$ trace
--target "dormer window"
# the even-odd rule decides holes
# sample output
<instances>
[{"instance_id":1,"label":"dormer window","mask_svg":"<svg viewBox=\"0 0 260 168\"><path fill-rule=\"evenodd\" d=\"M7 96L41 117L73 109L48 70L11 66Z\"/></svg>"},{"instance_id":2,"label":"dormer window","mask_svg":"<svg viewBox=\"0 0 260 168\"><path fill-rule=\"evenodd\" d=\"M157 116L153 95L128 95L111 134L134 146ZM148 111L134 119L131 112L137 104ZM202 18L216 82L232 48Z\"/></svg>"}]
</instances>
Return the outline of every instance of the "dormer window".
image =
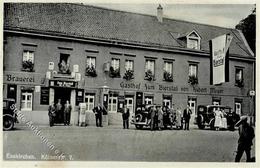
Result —
<instances>
[{"instance_id":1,"label":"dormer window","mask_svg":"<svg viewBox=\"0 0 260 168\"><path fill-rule=\"evenodd\" d=\"M187 48L200 50L200 39L201 39L199 35L194 31L193 31L186 36L187 40Z\"/></svg>"}]
</instances>

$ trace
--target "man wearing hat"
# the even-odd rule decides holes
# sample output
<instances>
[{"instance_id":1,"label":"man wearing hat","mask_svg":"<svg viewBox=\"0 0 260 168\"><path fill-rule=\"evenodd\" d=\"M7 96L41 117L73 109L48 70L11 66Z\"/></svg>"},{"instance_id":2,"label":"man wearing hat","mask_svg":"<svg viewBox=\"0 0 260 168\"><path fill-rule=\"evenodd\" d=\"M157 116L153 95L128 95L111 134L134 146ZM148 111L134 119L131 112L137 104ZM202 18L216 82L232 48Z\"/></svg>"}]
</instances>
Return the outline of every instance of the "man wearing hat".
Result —
<instances>
[{"instance_id":1,"label":"man wearing hat","mask_svg":"<svg viewBox=\"0 0 260 168\"><path fill-rule=\"evenodd\" d=\"M255 135L254 133L254 129L247 123L247 116L242 116L241 118L236 124L239 128L239 137L238 141L237 154L235 160L235 162L239 162L244 152L245 151L247 159L245 160L248 162L250 162L251 159L250 152L252 144L253 144L252 141Z\"/></svg>"}]
</instances>

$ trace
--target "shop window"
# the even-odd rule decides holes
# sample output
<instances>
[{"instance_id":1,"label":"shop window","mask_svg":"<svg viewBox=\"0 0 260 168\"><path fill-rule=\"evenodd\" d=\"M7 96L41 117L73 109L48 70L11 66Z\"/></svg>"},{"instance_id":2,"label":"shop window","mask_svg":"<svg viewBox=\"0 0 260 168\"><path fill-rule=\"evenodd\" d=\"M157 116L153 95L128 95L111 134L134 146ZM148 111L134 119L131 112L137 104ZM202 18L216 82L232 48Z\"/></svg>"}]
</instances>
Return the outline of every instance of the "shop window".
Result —
<instances>
[{"instance_id":1,"label":"shop window","mask_svg":"<svg viewBox=\"0 0 260 168\"><path fill-rule=\"evenodd\" d=\"M234 110L235 108L235 113L241 116L242 112L242 101L240 100L235 100L235 106Z\"/></svg>"},{"instance_id":2,"label":"shop window","mask_svg":"<svg viewBox=\"0 0 260 168\"><path fill-rule=\"evenodd\" d=\"M163 100L163 106L167 107L171 107L171 106L172 102L171 104L172 100L171 97L165 97L164 95Z\"/></svg>"},{"instance_id":3,"label":"shop window","mask_svg":"<svg viewBox=\"0 0 260 168\"><path fill-rule=\"evenodd\" d=\"M243 73L243 69L241 68L236 68L235 71L235 85L239 87L243 87L244 86Z\"/></svg>"},{"instance_id":4,"label":"shop window","mask_svg":"<svg viewBox=\"0 0 260 168\"><path fill-rule=\"evenodd\" d=\"M134 67L134 61L132 60L126 60L125 63L125 73L123 78L127 80L130 80L134 78L134 70L133 65Z\"/></svg>"},{"instance_id":5,"label":"shop window","mask_svg":"<svg viewBox=\"0 0 260 168\"><path fill-rule=\"evenodd\" d=\"M92 112L93 107L94 109L95 101L95 95L93 94L86 94L85 97L86 108L86 112Z\"/></svg>"},{"instance_id":6,"label":"shop window","mask_svg":"<svg viewBox=\"0 0 260 168\"><path fill-rule=\"evenodd\" d=\"M149 96L145 96L145 105L152 105L153 103L153 97Z\"/></svg>"},{"instance_id":7,"label":"shop window","mask_svg":"<svg viewBox=\"0 0 260 168\"><path fill-rule=\"evenodd\" d=\"M197 99L192 97L188 97L188 104L192 112L192 115L195 115L193 114L197 115L196 110L196 105Z\"/></svg>"},{"instance_id":8,"label":"shop window","mask_svg":"<svg viewBox=\"0 0 260 168\"><path fill-rule=\"evenodd\" d=\"M189 78L188 83L192 84L190 85L198 84L198 77L197 73L198 65L196 64L189 64Z\"/></svg>"},{"instance_id":9,"label":"shop window","mask_svg":"<svg viewBox=\"0 0 260 168\"><path fill-rule=\"evenodd\" d=\"M164 64L164 74L163 74L165 82L166 81L173 81L173 62L165 61Z\"/></svg>"},{"instance_id":10,"label":"shop window","mask_svg":"<svg viewBox=\"0 0 260 168\"><path fill-rule=\"evenodd\" d=\"M97 76L96 67L96 58L94 57L87 57L86 67L86 71L85 72L86 76L90 76L95 77Z\"/></svg>"},{"instance_id":11,"label":"shop window","mask_svg":"<svg viewBox=\"0 0 260 168\"><path fill-rule=\"evenodd\" d=\"M108 111L111 112L117 112L118 99L117 96L113 95L111 95L109 96L108 105Z\"/></svg>"},{"instance_id":12,"label":"shop window","mask_svg":"<svg viewBox=\"0 0 260 168\"><path fill-rule=\"evenodd\" d=\"M120 59L113 58L111 62L110 71L109 75L111 75L109 76L113 78L116 77L120 77Z\"/></svg>"},{"instance_id":13,"label":"shop window","mask_svg":"<svg viewBox=\"0 0 260 168\"><path fill-rule=\"evenodd\" d=\"M187 36L187 48L194 49L195 49L199 50L200 48L200 36L194 31L193 31L188 35Z\"/></svg>"},{"instance_id":14,"label":"shop window","mask_svg":"<svg viewBox=\"0 0 260 168\"><path fill-rule=\"evenodd\" d=\"M69 59L70 55L68 54L60 54L60 60L58 65L59 69L59 73L64 74L69 74L71 73L70 68L70 63Z\"/></svg>"},{"instance_id":15,"label":"shop window","mask_svg":"<svg viewBox=\"0 0 260 168\"><path fill-rule=\"evenodd\" d=\"M24 52L23 50L23 55L22 66L22 70L25 71L33 72L34 70L34 53L33 51L25 50Z\"/></svg>"},{"instance_id":16,"label":"shop window","mask_svg":"<svg viewBox=\"0 0 260 168\"><path fill-rule=\"evenodd\" d=\"M155 80L155 60L146 60L145 65L145 80L150 80L148 81Z\"/></svg>"},{"instance_id":17,"label":"shop window","mask_svg":"<svg viewBox=\"0 0 260 168\"><path fill-rule=\"evenodd\" d=\"M21 96L21 111L32 111L32 96L33 98L32 92L24 91L22 91Z\"/></svg>"}]
</instances>

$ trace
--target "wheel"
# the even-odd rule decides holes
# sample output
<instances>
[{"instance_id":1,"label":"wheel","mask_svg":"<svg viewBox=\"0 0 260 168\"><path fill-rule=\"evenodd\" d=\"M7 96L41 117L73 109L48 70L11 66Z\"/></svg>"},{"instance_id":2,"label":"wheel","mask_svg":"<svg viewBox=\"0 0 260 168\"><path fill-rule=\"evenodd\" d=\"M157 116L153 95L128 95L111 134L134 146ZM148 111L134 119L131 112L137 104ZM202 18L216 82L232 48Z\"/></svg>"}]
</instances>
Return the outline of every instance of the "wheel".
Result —
<instances>
[{"instance_id":1,"label":"wheel","mask_svg":"<svg viewBox=\"0 0 260 168\"><path fill-rule=\"evenodd\" d=\"M143 127L143 125L135 125L136 129L142 129Z\"/></svg>"},{"instance_id":2,"label":"wheel","mask_svg":"<svg viewBox=\"0 0 260 168\"><path fill-rule=\"evenodd\" d=\"M142 115L141 114L137 114L135 117L135 121L137 122L141 122L142 120Z\"/></svg>"},{"instance_id":3,"label":"wheel","mask_svg":"<svg viewBox=\"0 0 260 168\"><path fill-rule=\"evenodd\" d=\"M6 131L13 129L14 125L14 121L12 117L10 116L4 116L3 119L3 130Z\"/></svg>"}]
</instances>

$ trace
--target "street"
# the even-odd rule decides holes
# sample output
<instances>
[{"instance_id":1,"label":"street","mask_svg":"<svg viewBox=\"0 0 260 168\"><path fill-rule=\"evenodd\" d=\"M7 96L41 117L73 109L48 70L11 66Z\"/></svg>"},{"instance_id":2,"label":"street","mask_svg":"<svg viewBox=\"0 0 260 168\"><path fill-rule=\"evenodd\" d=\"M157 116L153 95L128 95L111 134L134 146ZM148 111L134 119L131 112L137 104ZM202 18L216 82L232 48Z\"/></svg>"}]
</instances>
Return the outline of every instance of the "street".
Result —
<instances>
[{"instance_id":1,"label":"street","mask_svg":"<svg viewBox=\"0 0 260 168\"><path fill-rule=\"evenodd\" d=\"M178 130L165 130L161 131L137 130L131 125L130 129L125 130L120 126L96 127L92 126L88 127L66 126L53 126L55 127L41 126L38 128L44 137L55 146L55 148L64 153L65 157L61 158L55 157L55 152L48 147L45 143L42 143L42 139L38 136L28 127L17 125L15 130L11 131L5 131L3 134L3 151L4 159L9 160L17 160L18 155L23 156L31 156L20 160L63 160L86 161L143 161L156 162L160 161L171 162L233 162L235 157L235 153L237 145L238 132L224 131L200 130L195 126L191 126L190 131ZM245 162L245 153L240 161ZM252 156L255 156L253 145Z\"/></svg>"}]
</instances>

